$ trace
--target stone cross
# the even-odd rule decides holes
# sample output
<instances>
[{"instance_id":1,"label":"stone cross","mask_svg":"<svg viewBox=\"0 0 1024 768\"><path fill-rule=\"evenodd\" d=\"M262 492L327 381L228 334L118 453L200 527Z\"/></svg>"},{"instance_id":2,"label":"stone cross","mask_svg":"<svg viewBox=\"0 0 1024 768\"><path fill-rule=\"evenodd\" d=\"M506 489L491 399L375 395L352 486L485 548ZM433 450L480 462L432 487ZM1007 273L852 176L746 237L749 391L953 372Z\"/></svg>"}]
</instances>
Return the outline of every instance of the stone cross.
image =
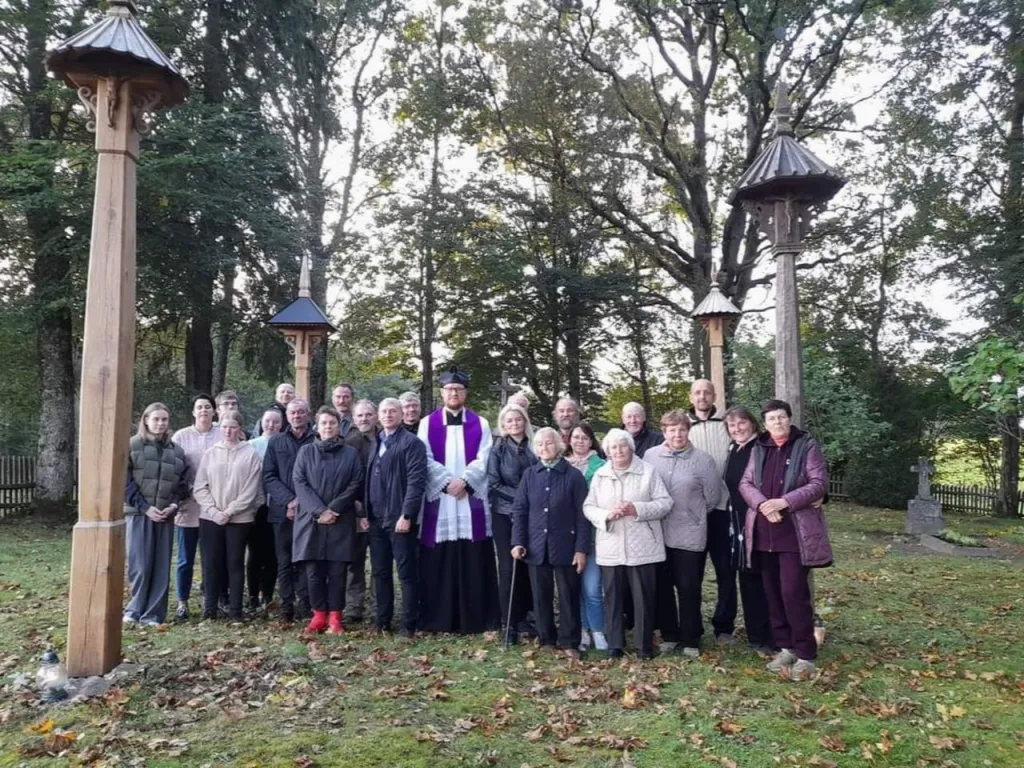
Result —
<instances>
[{"instance_id":1,"label":"stone cross","mask_svg":"<svg viewBox=\"0 0 1024 768\"><path fill-rule=\"evenodd\" d=\"M501 383L498 385L491 385L488 390L495 393L500 393L500 403L503 408L508 402L509 395L518 391L519 387L510 383L507 370L502 370Z\"/></svg>"},{"instance_id":2,"label":"stone cross","mask_svg":"<svg viewBox=\"0 0 1024 768\"><path fill-rule=\"evenodd\" d=\"M912 467L910 471L918 474L918 493L917 498L922 499L932 499L930 487L930 476L935 473L935 468L930 463L926 457L919 457L917 465Z\"/></svg>"}]
</instances>

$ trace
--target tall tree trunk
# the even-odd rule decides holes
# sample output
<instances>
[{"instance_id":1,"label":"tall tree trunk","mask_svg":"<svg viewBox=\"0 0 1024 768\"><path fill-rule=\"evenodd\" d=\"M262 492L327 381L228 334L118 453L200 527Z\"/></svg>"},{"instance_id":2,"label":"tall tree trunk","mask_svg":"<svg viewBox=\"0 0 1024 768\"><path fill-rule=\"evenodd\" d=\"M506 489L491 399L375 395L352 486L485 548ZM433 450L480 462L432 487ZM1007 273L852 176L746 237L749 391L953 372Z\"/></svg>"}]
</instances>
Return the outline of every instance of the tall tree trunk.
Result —
<instances>
[{"instance_id":1,"label":"tall tree trunk","mask_svg":"<svg viewBox=\"0 0 1024 768\"><path fill-rule=\"evenodd\" d=\"M1024 16L1019 3L1009 3L1007 24L1009 31L1007 43L1007 62L1012 74L1012 92L1009 110L1009 128L1006 142L1007 182L1003 199L1006 237L1000 257L1001 284L996 313L1000 326L1019 340L1024 338L1024 318L1015 298L1021 291L1020 276L1024 271L1024 135ZM1013 411L1000 416L1001 433L1000 514L1007 516L1016 516L1019 502L1019 474L1022 437L1019 412Z\"/></svg>"},{"instance_id":2,"label":"tall tree trunk","mask_svg":"<svg viewBox=\"0 0 1024 768\"><path fill-rule=\"evenodd\" d=\"M186 386L194 392L217 394L213 390L214 351L212 337L212 323L208 312L197 309L186 332L185 357L185 366Z\"/></svg>"},{"instance_id":3,"label":"tall tree trunk","mask_svg":"<svg viewBox=\"0 0 1024 768\"><path fill-rule=\"evenodd\" d=\"M236 269L234 264L226 264L223 269L222 282L223 297L221 303L219 314L215 364L213 372L213 390L219 392L226 388L227 371L230 354L235 275Z\"/></svg>"},{"instance_id":4,"label":"tall tree trunk","mask_svg":"<svg viewBox=\"0 0 1024 768\"><path fill-rule=\"evenodd\" d=\"M213 328L214 324L214 278L200 288L203 294L192 308L192 315L186 339L185 354L186 385L193 391L216 394L223 385L223 379L218 383L215 379ZM206 0L206 24L203 42L201 84L203 91L203 101L208 104L219 104L223 102L226 89L225 81L227 69L223 54L223 0ZM216 236L205 223L201 222L202 235L201 240L211 248L216 241Z\"/></svg>"},{"instance_id":5,"label":"tall tree trunk","mask_svg":"<svg viewBox=\"0 0 1024 768\"><path fill-rule=\"evenodd\" d=\"M1007 414L1000 417L1001 439L1000 485L996 513L998 517L1017 518L1020 501L1019 487L1021 432L1018 414Z\"/></svg>"},{"instance_id":6,"label":"tall tree trunk","mask_svg":"<svg viewBox=\"0 0 1024 768\"><path fill-rule=\"evenodd\" d=\"M39 314L37 345L41 391L36 491L39 499L57 504L71 499L75 477L75 454L77 425L75 415L76 390L73 365L73 333L71 312L67 302L68 279L71 266L60 225L59 213L49 203L30 207L26 216L31 245L35 258L32 275ZM26 53L30 137L43 152L43 142L54 140L51 124L51 102L43 95L48 84L44 64L47 24L28 25ZM48 2L33 2L28 11L32 17L49 18ZM53 185L53 171L51 167L44 184Z\"/></svg>"}]
</instances>

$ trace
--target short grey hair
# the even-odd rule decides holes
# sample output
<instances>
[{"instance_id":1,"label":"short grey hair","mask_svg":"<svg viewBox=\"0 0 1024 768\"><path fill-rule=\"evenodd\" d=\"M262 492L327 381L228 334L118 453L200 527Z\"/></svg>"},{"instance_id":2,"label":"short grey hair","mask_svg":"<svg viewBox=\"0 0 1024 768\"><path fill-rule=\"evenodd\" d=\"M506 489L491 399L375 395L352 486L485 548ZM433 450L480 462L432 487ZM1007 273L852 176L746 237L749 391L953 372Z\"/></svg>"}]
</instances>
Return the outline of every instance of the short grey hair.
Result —
<instances>
[{"instance_id":1,"label":"short grey hair","mask_svg":"<svg viewBox=\"0 0 1024 768\"><path fill-rule=\"evenodd\" d=\"M363 406L369 406L375 413L377 409L377 405L370 400L364 398L356 402L353 406L353 413L356 408Z\"/></svg>"},{"instance_id":2,"label":"short grey hair","mask_svg":"<svg viewBox=\"0 0 1024 768\"><path fill-rule=\"evenodd\" d=\"M528 439L532 440L534 436L533 428L527 411L517 404L513 403L508 403L500 410L498 418L498 427L499 435L503 437L507 436L503 423L505 418L511 411L520 414L524 419L526 424L525 433Z\"/></svg>"},{"instance_id":3,"label":"short grey hair","mask_svg":"<svg viewBox=\"0 0 1024 768\"><path fill-rule=\"evenodd\" d=\"M398 397L398 401L403 405L408 402L415 402L419 403L421 400L420 395L417 393L412 391L408 391L403 393Z\"/></svg>"},{"instance_id":4,"label":"short grey hair","mask_svg":"<svg viewBox=\"0 0 1024 768\"><path fill-rule=\"evenodd\" d=\"M634 401L630 401L623 405L622 410L623 415L628 411L637 409L646 416L646 411L643 405L639 403Z\"/></svg>"},{"instance_id":5,"label":"short grey hair","mask_svg":"<svg viewBox=\"0 0 1024 768\"><path fill-rule=\"evenodd\" d=\"M616 428L612 428L607 434L602 442L602 449L606 454L610 454L611 447L620 443L626 443L631 451L635 453L635 442L631 434L627 430Z\"/></svg>"},{"instance_id":6,"label":"short grey hair","mask_svg":"<svg viewBox=\"0 0 1024 768\"><path fill-rule=\"evenodd\" d=\"M385 397L378 405L378 409L382 409L386 406L395 408L401 411L401 403L398 398L390 397Z\"/></svg>"},{"instance_id":7,"label":"short grey hair","mask_svg":"<svg viewBox=\"0 0 1024 768\"><path fill-rule=\"evenodd\" d=\"M288 403L285 410L290 411L293 407L297 408L300 406L304 407L308 412L309 408L308 401L300 397L296 397Z\"/></svg>"},{"instance_id":8,"label":"short grey hair","mask_svg":"<svg viewBox=\"0 0 1024 768\"><path fill-rule=\"evenodd\" d=\"M550 436L554 439L556 450L556 455L560 457L565 453L566 446L558 430L551 427L543 427L536 432L532 439L531 444L536 454L537 443L543 438Z\"/></svg>"}]
</instances>

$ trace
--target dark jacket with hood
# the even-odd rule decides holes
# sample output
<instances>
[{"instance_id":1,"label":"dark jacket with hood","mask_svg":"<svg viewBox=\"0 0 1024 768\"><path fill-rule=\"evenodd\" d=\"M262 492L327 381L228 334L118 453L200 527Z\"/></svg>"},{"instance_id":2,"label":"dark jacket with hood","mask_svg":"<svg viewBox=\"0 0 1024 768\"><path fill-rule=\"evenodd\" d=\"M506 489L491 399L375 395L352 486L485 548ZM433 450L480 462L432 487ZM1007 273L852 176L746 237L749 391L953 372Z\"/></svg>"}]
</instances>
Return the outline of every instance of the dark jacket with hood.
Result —
<instances>
[{"instance_id":1,"label":"dark jacket with hood","mask_svg":"<svg viewBox=\"0 0 1024 768\"><path fill-rule=\"evenodd\" d=\"M339 562L351 562L354 558L355 539L357 528L356 517L365 515L357 513L356 502L361 497L363 481L363 467L356 450L337 438L329 441L318 440L301 448L295 462L293 481L299 504L293 531L293 562L316 560ZM327 509L339 516L333 524L320 524L318 519Z\"/></svg>"}]
</instances>

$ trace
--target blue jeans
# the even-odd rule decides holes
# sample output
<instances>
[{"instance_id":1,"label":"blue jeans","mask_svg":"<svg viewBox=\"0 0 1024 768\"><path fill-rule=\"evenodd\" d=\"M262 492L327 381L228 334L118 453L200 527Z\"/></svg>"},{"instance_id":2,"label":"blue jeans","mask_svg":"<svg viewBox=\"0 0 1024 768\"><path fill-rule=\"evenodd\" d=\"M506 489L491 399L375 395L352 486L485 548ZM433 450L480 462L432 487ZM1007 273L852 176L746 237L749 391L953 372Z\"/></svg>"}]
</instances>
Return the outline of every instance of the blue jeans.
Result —
<instances>
[{"instance_id":1,"label":"blue jeans","mask_svg":"<svg viewBox=\"0 0 1024 768\"><path fill-rule=\"evenodd\" d=\"M586 566L581 576L581 616L583 629L600 632L604 631L604 604L600 569L597 563L595 554L591 553L588 557Z\"/></svg>"},{"instance_id":2,"label":"blue jeans","mask_svg":"<svg viewBox=\"0 0 1024 768\"><path fill-rule=\"evenodd\" d=\"M182 602L189 600L191 592L196 554L199 538L199 527L186 527L176 526L177 533L176 538L178 551L176 566L176 587L177 599Z\"/></svg>"}]
</instances>

